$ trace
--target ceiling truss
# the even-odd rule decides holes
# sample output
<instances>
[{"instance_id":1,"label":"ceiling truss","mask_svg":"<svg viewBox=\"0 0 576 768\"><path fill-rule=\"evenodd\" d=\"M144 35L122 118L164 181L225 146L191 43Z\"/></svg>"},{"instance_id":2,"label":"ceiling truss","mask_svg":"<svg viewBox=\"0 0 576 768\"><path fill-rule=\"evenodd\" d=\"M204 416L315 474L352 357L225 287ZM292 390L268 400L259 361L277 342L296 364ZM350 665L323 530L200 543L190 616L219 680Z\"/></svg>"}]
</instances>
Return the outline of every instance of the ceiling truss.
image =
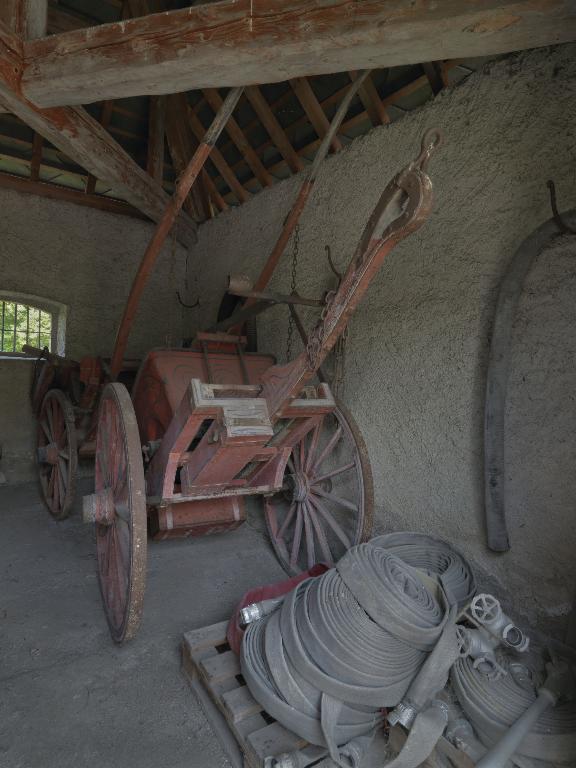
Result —
<instances>
[{"instance_id":1,"label":"ceiling truss","mask_svg":"<svg viewBox=\"0 0 576 768\"><path fill-rule=\"evenodd\" d=\"M275 61L282 63L283 83L276 85L250 84L188 199L179 225L182 240L193 240L195 224L250 199L257 192L309 165L350 82L356 77L356 69L317 78L318 61L306 63L315 76L307 76L284 49L295 35L301 45L322 43L321 22L342 36L340 54L350 39L372 32L386 6L386 23L393 29L412 30L412 49L415 35L426 34L417 27L416 6L403 0L380 2L352 3L341 0L315 2L268 0L245 4L243 0L153 14L175 0L105 0L111 15L122 23L98 25L74 6L76 0L3 0L0 9L0 105L33 129L24 140L10 116L0 116L0 169L9 168L10 174L0 172L0 186L23 189L55 197L60 189L67 199L117 212L128 212L159 220L177 175L183 170L224 97L220 83L233 84L222 68L228 65L216 49L231 30L242 30L233 78L249 78L250 66L241 59L269 44L270 29L281 20L286 23L274 37ZM576 38L576 12L572 2L513 3L501 0L480 4L447 2L425 22L455 33L466 23L468 39L480 40L483 53ZM378 69L366 80L331 146L332 153L340 151L356 136L378 126L386 125L470 72L463 60L437 60L429 45L431 60L396 69ZM154 77L154 67L172 52L155 49L157 38L170 29L169 47L174 53L184 38L189 52L211 59L210 77L200 74L203 58L186 70L195 72L198 87L190 93L169 93L181 75ZM196 34L204 33L212 23L212 54L209 39L199 50ZM102 96L104 100L92 106L38 106L83 101L88 103ZM103 50L116 69L112 79L102 67ZM116 97L149 92L151 96L125 100ZM259 9L246 27L248 6ZM333 27L345 21L344 10L348 13L348 27ZM125 53L117 62L115 45ZM151 36L148 44L142 45L143 34ZM269 80L278 79L278 73L269 71ZM402 62L402 50L392 54ZM135 66L135 80L127 76ZM302 13L308 26L302 31ZM138 78L147 76L147 87ZM356 14L350 27L351 10Z\"/></svg>"}]
</instances>

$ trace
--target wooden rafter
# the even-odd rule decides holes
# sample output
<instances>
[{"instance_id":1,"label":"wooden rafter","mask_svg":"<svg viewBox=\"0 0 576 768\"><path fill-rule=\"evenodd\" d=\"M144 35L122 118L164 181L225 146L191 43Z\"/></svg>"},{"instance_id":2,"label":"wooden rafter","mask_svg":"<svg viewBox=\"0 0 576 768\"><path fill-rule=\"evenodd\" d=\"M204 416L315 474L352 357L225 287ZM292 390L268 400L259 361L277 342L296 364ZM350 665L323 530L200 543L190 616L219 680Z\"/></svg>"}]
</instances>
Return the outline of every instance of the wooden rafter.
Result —
<instances>
[{"instance_id":1,"label":"wooden rafter","mask_svg":"<svg viewBox=\"0 0 576 768\"><path fill-rule=\"evenodd\" d=\"M45 37L47 28L47 0L1 0L0 5L0 21L4 23L12 32L24 39L33 39Z\"/></svg>"},{"instance_id":2,"label":"wooden rafter","mask_svg":"<svg viewBox=\"0 0 576 768\"><path fill-rule=\"evenodd\" d=\"M290 81L291 86L319 138L323 138L328 131L330 123L307 78L301 77ZM343 145L339 138L336 135L331 142L332 149L336 152L341 150Z\"/></svg>"},{"instance_id":3,"label":"wooden rafter","mask_svg":"<svg viewBox=\"0 0 576 768\"><path fill-rule=\"evenodd\" d=\"M177 174L183 173L196 147L194 139L187 121L187 105L185 93L173 93L166 97L165 108L166 112L164 126L170 155ZM183 207L196 221L202 221L211 217L210 193L208 189L206 169L202 170L185 201ZM153 12L159 12L165 10L166 6L165 0L124 0L123 8L127 16L140 17L146 16Z\"/></svg>"},{"instance_id":4,"label":"wooden rafter","mask_svg":"<svg viewBox=\"0 0 576 768\"><path fill-rule=\"evenodd\" d=\"M100 125L106 130L108 130L112 115L112 101L108 100L103 103L100 118ZM97 179L95 175L89 174L86 180L86 194L95 194Z\"/></svg>"},{"instance_id":5,"label":"wooden rafter","mask_svg":"<svg viewBox=\"0 0 576 768\"><path fill-rule=\"evenodd\" d=\"M244 188L217 147L214 146L210 154L210 159L217 169L223 179L241 204L249 199L250 195ZM188 110L188 118L193 132L197 140L201 141L206 129L197 116L192 110Z\"/></svg>"},{"instance_id":6,"label":"wooden rafter","mask_svg":"<svg viewBox=\"0 0 576 768\"><path fill-rule=\"evenodd\" d=\"M428 81L425 75L421 75L381 100L384 109L394 105L403 98L412 94L425 87ZM369 119L368 112L364 110L344 122L340 130L341 135L354 130ZM326 108L340 102L347 90L347 86L338 90L322 101L322 106ZM316 139L298 150L299 155L312 156L320 145L320 139ZM285 175L287 168L287 162L283 159L268 168L271 174ZM306 122L307 117L303 116L292 123L286 130L290 132L297 130ZM256 153L262 155L272 142L268 141L255 148ZM446 73L458 65L458 61L450 61L443 64L443 68ZM241 160L232 166L234 171L240 166ZM247 182L246 186L250 189L251 183Z\"/></svg>"},{"instance_id":7,"label":"wooden rafter","mask_svg":"<svg viewBox=\"0 0 576 768\"><path fill-rule=\"evenodd\" d=\"M228 205L223 197L217 189L212 179L205 169L203 171L203 180L210 198L221 212L228 209Z\"/></svg>"},{"instance_id":8,"label":"wooden rafter","mask_svg":"<svg viewBox=\"0 0 576 768\"><path fill-rule=\"evenodd\" d=\"M448 82L444 67L443 62L439 61L433 62L426 62L422 64L425 74L428 79L431 88L434 95L437 95L442 89L448 85Z\"/></svg>"},{"instance_id":9,"label":"wooden rafter","mask_svg":"<svg viewBox=\"0 0 576 768\"><path fill-rule=\"evenodd\" d=\"M297 77L371 67L388 67L465 56L481 56L576 40L576 6L573 0L541 0L532 3L519 0L464 0L460 2L416 3L405 0L324 0L320 3L301 0L225 0L218 2L69 32L26 43L27 66L23 79L23 92L38 106L81 104L108 99L205 88L282 81Z\"/></svg>"},{"instance_id":10,"label":"wooden rafter","mask_svg":"<svg viewBox=\"0 0 576 768\"><path fill-rule=\"evenodd\" d=\"M149 107L147 169L150 176L157 182L162 183L164 167L165 128L166 106L166 96L151 96L149 102Z\"/></svg>"},{"instance_id":11,"label":"wooden rafter","mask_svg":"<svg viewBox=\"0 0 576 768\"><path fill-rule=\"evenodd\" d=\"M248 141L243 131L232 115L226 126L226 131L261 185L264 187L272 185L273 179ZM205 89L203 92L205 99L215 113L219 110L223 102L221 97L216 89Z\"/></svg>"},{"instance_id":12,"label":"wooden rafter","mask_svg":"<svg viewBox=\"0 0 576 768\"><path fill-rule=\"evenodd\" d=\"M383 105L380 97L372 79L369 75L359 90L359 97L373 125L377 126L390 123L390 119ZM355 79L357 72L350 72L351 79Z\"/></svg>"},{"instance_id":13,"label":"wooden rafter","mask_svg":"<svg viewBox=\"0 0 576 768\"><path fill-rule=\"evenodd\" d=\"M252 86L245 89L245 94L250 103L269 135L272 141L286 161L291 170L295 173L303 170L304 164L292 146L288 139L284 130L273 113L268 103L257 86Z\"/></svg>"},{"instance_id":14,"label":"wooden rafter","mask_svg":"<svg viewBox=\"0 0 576 768\"><path fill-rule=\"evenodd\" d=\"M61 8L49 5L47 17L47 30L48 34L52 35L75 30L85 28L89 25L84 18L75 14L68 9L65 10Z\"/></svg>"},{"instance_id":15,"label":"wooden rafter","mask_svg":"<svg viewBox=\"0 0 576 768\"><path fill-rule=\"evenodd\" d=\"M56 108L45 110L38 109L20 94L19 85L23 64L22 59L23 41L0 23L0 101L15 115L59 149L72 160L115 190L116 194L125 199L156 222L161 218L169 198L159 185L152 180L112 138L108 132L82 108ZM179 236L187 243L195 242L196 227L189 217L182 216L179 221Z\"/></svg>"},{"instance_id":16,"label":"wooden rafter","mask_svg":"<svg viewBox=\"0 0 576 768\"><path fill-rule=\"evenodd\" d=\"M8 189L27 194L31 194L67 202L108 212L143 219L148 218L143 214L125 202L101 195L90 195L78 190L68 188L51 183L46 183L25 178L6 173L0 171L0 188Z\"/></svg>"},{"instance_id":17,"label":"wooden rafter","mask_svg":"<svg viewBox=\"0 0 576 768\"><path fill-rule=\"evenodd\" d=\"M187 102L185 94L172 94L167 97L165 130L170 155L177 175L183 172L193 154L197 144L188 122L187 113ZM202 180L205 178L205 168L204 172L194 185L184 204L190 215L197 220L203 220L210 217L211 213L207 193Z\"/></svg>"},{"instance_id":18,"label":"wooden rafter","mask_svg":"<svg viewBox=\"0 0 576 768\"><path fill-rule=\"evenodd\" d=\"M42 157L43 139L40 134L35 132L33 139L30 172L30 177L32 181L39 181L40 175L40 170Z\"/></svg>"}]
</instances>

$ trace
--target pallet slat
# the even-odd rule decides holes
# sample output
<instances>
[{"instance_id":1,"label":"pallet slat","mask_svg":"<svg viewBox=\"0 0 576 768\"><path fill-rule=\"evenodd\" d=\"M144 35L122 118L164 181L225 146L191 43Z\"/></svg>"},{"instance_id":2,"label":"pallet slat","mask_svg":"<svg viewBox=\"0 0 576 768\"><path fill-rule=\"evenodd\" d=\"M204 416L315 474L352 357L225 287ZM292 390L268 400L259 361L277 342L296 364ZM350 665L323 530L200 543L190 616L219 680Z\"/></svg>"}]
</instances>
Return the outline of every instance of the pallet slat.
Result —
<instances>
[{"instance_id":1,"label":"pallet slat","mask_svg":"<svg viewBox=\"0 0 576 768\"><path fill-rule=\"evenodd\" d=\"M226 633L228 622L224 621L216 624L190 631L184 634L183 641L186 646L191 650L198 651L206 649L214 649L215 647L226 643Z\"/></svg>"},{"instance_id":2,"label":"pallet slat","mask_svg":"<svg viewBox=\"0 0 576 768\"><path fill-rule=\"evenodd\" d=\"M222 698L225 707L231 720L235 723L251 715L261 712L262 708L258 702L254 699L247 686L244 685L223 694Z\"/></svg>"},{"instance_id":3,"label":"pallet slat","mask_svg":"<svg viewBox=\"0 0 576 768\"><path fill-rule=\"evenodd\" d=\"M282 753L288 753L293 752L307 746L308 742L295 734L286 729L277 722L275 722L263 728L248 735L244 750L246 755L255 766L264 766L265 760L268 756L276 756Z\"/></svg>"},{"instance_id":4,"label":"pallet slat","mask_svg":"<svg viewBox=\"0 0 576 768\"><path fill-rule=\"evenodd\" d=\"M317 768L336 768L329 756L317 762L322 753L321 749L312 745L283 727L262 709L241 678L239 660L226 644L227 621L217 624L185 633L182 645L182 658L183 670L196 694L205 713L234 768L265 768L265 758L300 750L303 757L313 762ZM375 738L369 753L363 763L361 768L380 768L389 754L384 732L380 732ZM442 738L439 751L448 752L452 761L461 768L467 768L470 759ZM406 737L402 729L393 727L390 733L392 749L400 749ZM437 768L436 752L422 764L422 768Z\"/></svg>"},{"instance_id":5,"label":"pallet slat","mask_svg":"<svg viewBox=\"0 0 576 768\"><path fill-rule=\"evenodd\" d=\"M240 667L238 657L231 650L226 652L205 658L200 661L200 669L203 676L209 685L222 682L240 674Z\"/></svg>"}]
</instances>

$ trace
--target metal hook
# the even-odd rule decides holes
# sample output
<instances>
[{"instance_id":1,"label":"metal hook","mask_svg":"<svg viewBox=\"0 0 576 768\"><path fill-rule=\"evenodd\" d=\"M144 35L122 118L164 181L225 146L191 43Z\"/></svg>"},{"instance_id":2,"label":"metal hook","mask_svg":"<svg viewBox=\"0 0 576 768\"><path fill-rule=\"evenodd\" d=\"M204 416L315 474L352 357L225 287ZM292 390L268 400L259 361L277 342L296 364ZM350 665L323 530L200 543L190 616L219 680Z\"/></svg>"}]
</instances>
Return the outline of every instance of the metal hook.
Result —
<instances>
[{"instance_id":1,"label":"metal hook","mask_svg":"<svg viewBox=\"0 0 576 768\"><path fill-rule=\"evenodd\" d=\"M332 271L338 280L338 286L340 285L342 278L342 273L337 270L333 262L331 255L331 250L329 245L325 245L325 249L329 265Z\"/></svg>"},{"instance_id":2,"label":"metal hook","mask_svg":"<svg viewBox=\"0 0 576 768\"><path fill-rule=\"evenodd\" d=\"M200 300L198 297L195 302L191 304L188 304L182 300L179 290L176 293L179 302L184 308L188 309L192 309L200 305Z\"/></svg>"},{"instance_id":3,"label":"metal hook","mask_svg":"<svg viewBox=\"0 0 576 768\"><path fill-rule=\"evenodd\" d=\"M444 141L444 134L442 130L438 128L430 128L424 134L421 143L421 151L419 155L412 164L413 167L417 167L421 170L425 172L432 154L441 146Z\"/></svg>"},{"instance_id":4,"label":"metal hook","mask_svg":"<svg viewBox=\"0 0 576 768\"><path fill-rule=\"evenodd\" d=\"M567 224L562 217L558 210L555 186L554 182L551 180L547 180L547 185L550 195L550 203L554 219L560 231L566 234L576 234L576 230Z\"/></svg>"}]
</instances>

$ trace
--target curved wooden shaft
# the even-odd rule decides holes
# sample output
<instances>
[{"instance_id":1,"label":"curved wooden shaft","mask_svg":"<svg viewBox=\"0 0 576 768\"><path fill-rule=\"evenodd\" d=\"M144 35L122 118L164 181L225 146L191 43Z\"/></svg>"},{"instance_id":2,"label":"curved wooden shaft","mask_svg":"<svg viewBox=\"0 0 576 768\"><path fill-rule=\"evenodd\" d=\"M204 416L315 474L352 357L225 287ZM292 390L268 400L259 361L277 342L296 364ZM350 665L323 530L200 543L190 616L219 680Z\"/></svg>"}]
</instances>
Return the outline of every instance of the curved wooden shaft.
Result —
<instances>
[{"instance_id":1,"label":"curved wooden shaft","mask_svg":"<svg viewBox=\"0 0 576 768\"><path fill-rule=\"evenodd\" d=\"M315 182L320 167L328 152L333 139L336 135L352 101L360 88L370 73L370 70L364 70L351 85L332 120L329 129L323 139L317 152L311 167L300 189L297 197L284 223L282 230L268 259L253 287L253 291L262 291L268 284L277 265L302 214ZM254 303L255 299L248 299L245 303L246 308Z\"/></svg>"},{"instance_id":2,"label":"curved wooden shaft","mask_svg":"<svg viewBox=\"0 0 576 768\"><path fill-rule=\"evenodd\" d=\"M269 415L274 418L291 398L298 394L307 380L315 374L345 328L350 317L388 253L404 238L422 226L429 216L432 206L432 183L425 171L430 155L441 143L441 133L432 130L423 137L421 154L393 179L385 189L366 226L355 253L337 291L328 302L322 316L310 334L306 349L290 364L269 368L262 378L263 387L262 396L267 399Z\"/></svg>"},{"instance_id":3,"label":"curved wooden shaft","mask_svg":"<svg viewBox=\"0 0 576 768\"><path fill-rule=\"evenodd\" d=\"M185 170L178 179L175 192L168 204L161 220L158 224L144 255L132 285L130 293L118 331L111 362L111 376L114 381L121 370L128 339L143 290L168 235L171 230L189 192L218 138L234 109L244 88L234 88L229 93Z\"/></svg>"}]
</instances>

